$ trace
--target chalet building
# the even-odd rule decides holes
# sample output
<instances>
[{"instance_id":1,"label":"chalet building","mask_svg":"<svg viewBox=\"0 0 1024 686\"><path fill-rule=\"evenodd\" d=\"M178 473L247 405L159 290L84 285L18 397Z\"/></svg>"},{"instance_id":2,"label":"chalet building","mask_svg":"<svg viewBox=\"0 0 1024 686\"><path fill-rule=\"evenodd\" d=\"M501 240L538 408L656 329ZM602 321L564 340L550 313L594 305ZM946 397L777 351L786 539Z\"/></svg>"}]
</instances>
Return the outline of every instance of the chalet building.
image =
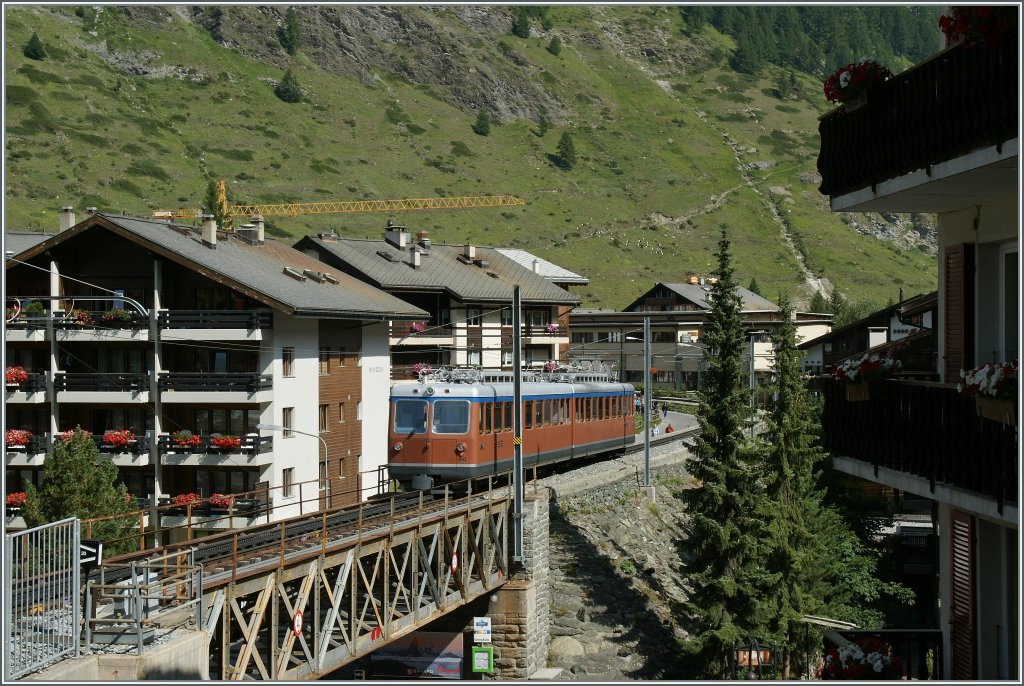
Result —
<instances>
[{"instance_id":1,"label":"chalet building","mask_svg":"<svg viewBox=\"0 0 1024 686\"><path fill-rule=\"evenodd\" d=\"M514 287L519 284L522 307L522 362L535 367L558 358L560 346L568 346L567 311L579 303L579 298L489 246L433 244L424 230L417 233L415 241L405 227L388 224L383 240L345 239L329 233L301 239L294 247L339 271L352 276L405 301L428 313L417 321L392 321L389 336L395 381L412 381L422 366L475 366L510 369L512 364L512 303Z\"/></svg>"},{"instance_id":2,"label":"chalet building","mask_svg":"<svg viewBox=\"0 0 1024 686\"><path fill-rule=\"evenodd\" d=\"M249 520L284 518L324 507L353 503L374 493L378 468L386 463L389 371L388 322L423 319L426 312L264 236L261 220L234 232L219 232L211 219L199 230L162 221L95 213L78 223L66 207L59 234L6 234L6 320L4 329L6 365L23 367L28 378L6 388L5 426L30 432L26 444L5 447L7 493L22 491L28 482L40 485L46 456L61 433L78 427L91 432L101 451L119 467L120 478L144 508L188 493L235 495L239 503L231 516L210 527L244 526ZM180 523L181 518L160 511L164 527ZM193 517L193 528L203 528L203 522Z\"/></svg>"},{"instance_id":3,"label":"chalet building","mask_svg":"<svg viewBox=\"0 0 1024 686\"><path fill-rule=\"evenodd\" d=\"M838 383L827 392L824 419L825 442L836 470L932 500L939 540L937 613L942 652L940 679L1020 680L1019 468L1018 403L989 419L982 404L957 392L960 371L991 362L1015 361L1019 356L1019 83L1018 16L996 40L951 45L898 76L873 86L867 104L851 112L836 111L821 118L818 169L833 212L930 212L938 215L937 382L899 381L887 383L867 401L847 402Z\"/></svg>"},{"instance_id":4,"label":"chalet building","mask_svg":"<svg viewBox=\"0 0 1024 686\"><path fill-rule=\"evenodd\" d=\"M891 351L902 363L901 374L929 380L937 380L937 355L934 325L936 319L937 293L933 291L887 307L857 321L818 337L801 343L798 347L804 354L803 367L806 372L814 374L829 374L837 364L849 358L870 352L885 355Z\"/></svg>"},{"instance_id":5,"label":"chalet building","mask_svg":"<svg viewBox=\"0 0 1024 686\"><path fill-rule=\"evenodd\" d=\"M706 323L712 281L690 276L684 283L659 283L620 312L601 310L575 310L570 314L571 332L570 359L597 359L621 371L620 378L631 383L642 383L644 367L643 320L649 317L651 330L652 387L691 390L699 387L700 375L706 365L701 341ZM736 288L741 300L741 316L747 331L748 351L757 385L768 381L774 361L770 333L782 322L778 305L741 287ZM828 332L832 315L795 312L798 340L814 338Z\"/></svg>"}]
</instances>

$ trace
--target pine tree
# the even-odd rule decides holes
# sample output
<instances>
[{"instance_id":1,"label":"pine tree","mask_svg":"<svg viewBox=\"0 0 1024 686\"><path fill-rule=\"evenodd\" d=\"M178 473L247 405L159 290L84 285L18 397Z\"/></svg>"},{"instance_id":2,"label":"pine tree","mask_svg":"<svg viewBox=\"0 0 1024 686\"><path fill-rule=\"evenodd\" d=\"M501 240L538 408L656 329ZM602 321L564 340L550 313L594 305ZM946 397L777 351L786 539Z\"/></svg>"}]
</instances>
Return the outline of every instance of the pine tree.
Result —
<instances>
[{"instance_id":1,"label":"pine tree","mask_svg":"<svg viewBox=\"0 0 1024 686\"><path fill-rule=\"evenodd\" d=\"M831 309L827 299L825 297L821 291L815 291L809 303L808 310L815 313L830 313Z\"/></svg>"},{"instance_id":2,"label":"pine tree","mask_svg":"<svg viewBox=\"0 0 1024 686\"><path fill-rule=\"evenodd\" d=\"M302 100L302 95L301 86L289 68L286 72L282 80L275 89L275 94L282 100L289 103L296 103Z\"/></svg>"},{"instance_id":3,"label":"pine tree","mask_svg":"<svg viewBox=\"0 0 1024 686\"><path fill-rule=\"evenodd\" d=\"M522 38L528 38L530 35L530 20L528 12L525 7L519 7L516 12L511 32L515 35Z\"/></svg>"},{"instance_id":4,"label":"pine tree","mask_svg":"<svg viewBox=\"0 0 1024 686\"><path fill-rule=\"evenodd\" d=\"M481 136L487 136L490 132L490 120L486 112L482 107L478 112L477 118L472 126L473 132Z\"/></svg>"},{"instance_id":5,"label":"pine tree","mask_svg":"<svg viewBox=\"0 0 1024 686\"><path fill-rule=\"evenodd\" d=\"M576 153L574 143L570 132L563 132L556 149L557 153L557 158L559 166L566 170L571 170L576 162Z\"/></svg>"},{"instance_id":6,"label":"pine tree","mask_svg":"<svg viewBox=\"0 0 1024 686\"><path fill-rule=\"evenodd\" d=\"M538 127L536 133L538 137L543 137L547 132L550 128L550 122L545 113L541 112L538 116Z\"/></svg>"},{"instance_id":7,"label":"pine tree","mask_svg":"<svg viewBox=\"0 0 1024 686\"><path fill-rule=\"evenodd\" d=\"M280 42L288 54L294 56L298 51L300 40L298 21L297 14L293 8L289 7L286 12L284 25L280 31Z\"/></svg>"},{"instance_id":8,"label":"pine tree","mask_svg":"<svg viewBox=\"0 0 1024 686\"><path fill-rule=\"evenodd\" d=\"M30 59L41 61L46 57L45 49L36 32L34 32L23 50L24 56Z\"/></svg>"},{"instance_id":9,"label":"pine tree","mask_svg":"<svg viewBox=\"0 0 1024 686\"><path fill-rule=\"evenodd\" d=\"M752 293L759 296L763 296L763 294L756 279L756 277L752 277L747 289Z\"/></svg>"},{"instance_id":10,"label":"pine tree","mask_svg":"<svg viewBox=\"0 0 1024 686\"><path fill-rule=\"evenodd\" d=\"M698 418L700 428L693 456L687 460L687 469L699 484L683 494L688 509L687 542L692 559L687 565L692 590L684 608L692 634L684 647L693 663L695 676L712 679L727 677L731 647L758 637L767 623L759 596L770 583L760 566L764 524L759 514L764 509L756 471L749 468L753 455L744 442L743 428L746 420L748 391L744 377L746 362L745 339L726 229L724 225L718 251L717 281L712 285L704 340L709 365L703 375Z\"/></svg>"},{"instance_id":11,"label":"pine tree","mask_svg":"<svg viewBox=\"0 0 1024 686\"><path fill-rule=\"evenodd\" d=\"M47 456L43 469L44 478L42 487L38 490L30 483L26 488L25 520L28 526L33 527L71 517L88 519L129 513L132 509L125 486L117 483L118 469L111 461L101 455L91 436L78 427L67 440L60 440L55 443L52 454ZM107 542L107 549L113 555L136 549L136 518L120 517L93 524L89 536Z\"/></svg>"},{"instance_id":12,"label":"pine tree","mask_svg":"<svg viewBox=\"0 0 1024 686\"><path fill-rule=\"evenodd\" d=\"M545 49L551 54L556 56L560 54L562 47L562 42L559 36L555 35L551 40Z\"/></svg>"}]
</instances>

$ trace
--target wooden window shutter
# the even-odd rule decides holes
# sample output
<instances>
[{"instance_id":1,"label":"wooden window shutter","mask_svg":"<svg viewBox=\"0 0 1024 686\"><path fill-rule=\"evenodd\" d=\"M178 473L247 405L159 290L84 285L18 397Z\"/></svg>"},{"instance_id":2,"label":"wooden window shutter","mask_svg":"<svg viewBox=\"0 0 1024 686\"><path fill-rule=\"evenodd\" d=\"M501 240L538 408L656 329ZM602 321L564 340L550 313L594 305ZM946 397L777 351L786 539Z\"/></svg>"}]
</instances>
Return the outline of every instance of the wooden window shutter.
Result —
<instances>
[{"instance_id":1,"label":"wooden window shutter","mask_svg":"<svg viewBox=\"0 0 1024 686\"><path fill-rule=\"evenodd\" d=\"M944 337L945 351L945 381L949 383L958 383L960 369L969 369L974 366L973 333L974 311L974 246L970 244L958 244L946 247L944 258L945 284L944 300L945 306Z\"/></svg>"},{"instance_id":2,"label":"wooden window shutter","mask_svg":"<svg viewBox=\"0 0 1024 686\"><path fill-rule=\"evenodd\" d=\"M950 570L950 643L951 669L950 678L955 681L975 679L975 642L973 577L974 565L974 529L972 516L958 511L951 511L950 532L951 563Z\"/></svg>"}]
</instances>

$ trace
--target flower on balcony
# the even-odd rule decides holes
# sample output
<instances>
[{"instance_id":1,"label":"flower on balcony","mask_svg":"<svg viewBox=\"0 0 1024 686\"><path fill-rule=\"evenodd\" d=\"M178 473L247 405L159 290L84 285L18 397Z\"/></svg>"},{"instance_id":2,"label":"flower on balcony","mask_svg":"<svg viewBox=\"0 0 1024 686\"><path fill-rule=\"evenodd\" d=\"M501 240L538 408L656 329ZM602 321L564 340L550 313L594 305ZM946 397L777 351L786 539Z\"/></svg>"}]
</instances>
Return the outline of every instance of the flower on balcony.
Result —
<instances>
[{"instance_id":1,"label":"flower on balcony","mask_svg":"<svg viewBox=\"0 0 1024 686\"><path fill-rule=\"evenodd\" d=\"M33 434L29 431L20 429L8 429L5 433L5 445L8 447L17 447L26 446Z\"/></svg>"},{"instance_id":2,"label":"flower on balcony","mask_svg":"<svg viewBox=\"0 0 1024 686\"><path fill-rule=\"evenodd\" d=\"M93 434L89 431L79 428L75 430L68 430L61 432L57 435L57 441L64 442L70 441L74 437L76 430L81 432L86 439L91 438Z\"/></svg>"},{"instance_id":3,"label":"flower on balcony","mask_svg":"<svg viewBox=\"0 0 1024 686\"><path fill-rule=\"evenodd\" d=\"M865 91L872 85L886 80L892 77L890 70L882 65L874 58L864 57L859 62L841 67L834 72L823 84L824 95L831 102L838 102L845 103Z\"/></svg>"},{"instance_id":4,"label":"flower on balcony","mask_svg":"<svg viewBox=\"0 0 1024 686\"><path fill-rule=\"evenodd\" d=\"M99 315L102 322L133 322L136 320L137 316L135 312L118 307L115 307Z\"/></svg>"},{"instance_id":5,"label":"flower on balcony","mask_svg":"<svg viewBox=\"0 0 1024 686\"><path fill-rule=\"evenodd\" d=\"M412 365L412 370L413 374L418 376L422 374L426 374L431 373L432 369L429 364L425 363L416 363Z\"/></svg>"},{"instance_id":6,"label":"flower on balcony","mask_svg":"<svg viewBox=\"0 0 1024 686\"><path fill-rule=\"evenodd\" d=\"M424 323L418 322L413 322L410 328L413 333L420 333L424 331L426 327Z\"/></svg>"},{"instance_id":7,"label":"flower on balcony","mask_svg":"<svg viewBox=\"0 0 1024 686\"><path fill-rule=\"evenodd\" d=\"M1015 7L1010 7L976 6L958 6L951 8L950 14L939 16L939 26L950 44L959 41L966 48L980 47L985 48L992 47L1015 20Z\"/></svg>"},{"instance_id":8,"label":"flower on balcony","mask_svg":"<svg viewBox=\"0 0 1024 686\"><path fill-rule=\"evenodd\" d=\"M548 361L544 366L544 371L548 373L554 373L558 368L558 364L553 361Z\"/></svg>"},{"instance_id":9,"label":"flower on balcony","mask_svg":"<svg viewBox=\"0 0 1024 686\"><path fill-rule=\"evenodd\" d=\"M6 507L24 507L26 500L26 492L13 492L6 495Z\"/></svg>"},{"instance_id":10,"label":"flower on balcony","mask_svg":"<svg viewBox=\"0 0 1024 686\"><path fill-rule=\"evenodd\" d=\"M202 500L198 493L184 493L173 496L170 501L171 505L179 506L196 505Z\"/></svg>"},{"instance_id":11,"label":"flower on balcony","mask_svg":"<svg viewBox=\"0 0 1024 686\"><path fill-rule=\"evenodd\" d=\"M887 680L898 679L902 677L898 657L891 655L891 650L889 646L876 638L868 636L859 639L847 645L836 647L830 647L826 653L821 674L821 679L862 680Z\"/></svg>"},{"instance_id":12,"label":"flower on balcony","mask_svg":"<svg viewBox=\"0 0 1024 686\"><path fill-rule=\"evenodd\" d=\"M188 430L183 430L172 434L170 437L172 445L179 447L198 447L201 443L201 436L193 434Z\"/></svg>"},{"instance_id":13,"label":"flower on balcony","mask_svg":"<svg viewBox=\"0 0 1024 686\"><path fill-rule=\"evenodd\" d=\"M25 382L28 378L28 374L24 368L20 366L7 366L5 369L5 380L6 384L19 384Z\"/></svg>"},{"instance_id":14,"label":"flower on balcony","mask_svg":"<svg viewBox=\"0 0 1024 686\"><path fill-rule=\"evenodd\" d=\"M235 500L234 496L230 495L223 495L218 493L214 493L209 497L208 502L211 507L228 509L234 504Z\"/></svg>"},{"instance_id":15,"label":"flower on balcony","mask_svg":"<svg viewBox=\"0 0 1024 686\"><path fill-rule=\"evenodd\" d=\"M887 355L883 357L873 353L857 358L851 358L836 366L832 375L838 380L848 382L874 381L886 379L902 366L902 362L891 356L891 350Z\"/></svg>"},{"instance_id":16,"label":"flower on balcony","mask_svg":"<svg viewBox=\"0 0 1024 686\"><path fill-rule=\"evenodd\" d=\"M105 445L121 448L128 446L131 442L135 441L135 436L130 430L125 429L121 430L109 430L104 433L101 441Z\"/></svg>"},{"instance_id":17,"label":"flower on balcony","mask_svg":"<svg viewBox=\"0 0 1024 686\"><path fill-rule=\"evenodd\" d=\"M546 331L550 334L554 334L558 332L558 328L557 324L553 323L548 323L546 326Z\"/></svg>"},{"instance_id":18,"label":"flower on balcony","mask_svg":"<svg viewBox=\"0 0 1024 686\"><path fill-rule=\"evenodd\" d=\"M241 441L239 436L228 435L212 434L210 438L210 443L212 447L220 449L235 449L240 447Z\"/></svg>"},{"instance_id":19,"label":"flower on balcony","mask_svg":"<svg viewBox=\"0 0 1024 686\"><path fill-rule=\"evenodd\" d=\"M970 370L960 370L960 377L962 381L958 384L957 389L963 397L988 396L1004 400L1013 400L1017 398L1018 376L1018 360L996 364L986 364Z\"/></svg>"},{"instance_id":20,"label":"flower on balcony","mask_svg":"<svg viewBox=\"0 0 1024 686\"><path fill-rule=\"evenodd\" d=\"M66 320L73 324L82 325L92 324L93 320L92 315L87 311L77 308L67 313Z\"/></svg>"}]
</instances>

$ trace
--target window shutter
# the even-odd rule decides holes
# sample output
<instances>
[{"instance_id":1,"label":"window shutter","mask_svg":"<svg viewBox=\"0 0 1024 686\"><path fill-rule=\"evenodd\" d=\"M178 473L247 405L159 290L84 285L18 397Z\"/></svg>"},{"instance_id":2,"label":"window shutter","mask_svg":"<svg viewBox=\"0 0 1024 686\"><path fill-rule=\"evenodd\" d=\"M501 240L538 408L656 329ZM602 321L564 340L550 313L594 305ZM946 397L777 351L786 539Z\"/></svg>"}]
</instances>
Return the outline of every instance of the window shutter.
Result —
<instances>
[{"instance_id":1,"label":"window shutter","mask_svg":"<svg viewBox=\"0 0 1024 686\"><path fill-rule=\"evenodd\" d=\"M950 543L951 547L950 631L951 679L955 681L975 679L975 648L973 579L974 561L973 548L974 530L972 517L964 512L952 511Z\"/></svg>"},{"instance_id":2,"label":"window shutter","mask_svg":"<svg viewBox=\"0 0 1024 686\"><path fill-rule=\"evenodd\" d=\"M974 247L970 244L959 244L946 247L944 259L945 281L945 318L944 327L945 359L945 382L956 383L959 379L960 369L971 369L974 365L973 334L974 308Z\"/></svg>"}]
</instances>

